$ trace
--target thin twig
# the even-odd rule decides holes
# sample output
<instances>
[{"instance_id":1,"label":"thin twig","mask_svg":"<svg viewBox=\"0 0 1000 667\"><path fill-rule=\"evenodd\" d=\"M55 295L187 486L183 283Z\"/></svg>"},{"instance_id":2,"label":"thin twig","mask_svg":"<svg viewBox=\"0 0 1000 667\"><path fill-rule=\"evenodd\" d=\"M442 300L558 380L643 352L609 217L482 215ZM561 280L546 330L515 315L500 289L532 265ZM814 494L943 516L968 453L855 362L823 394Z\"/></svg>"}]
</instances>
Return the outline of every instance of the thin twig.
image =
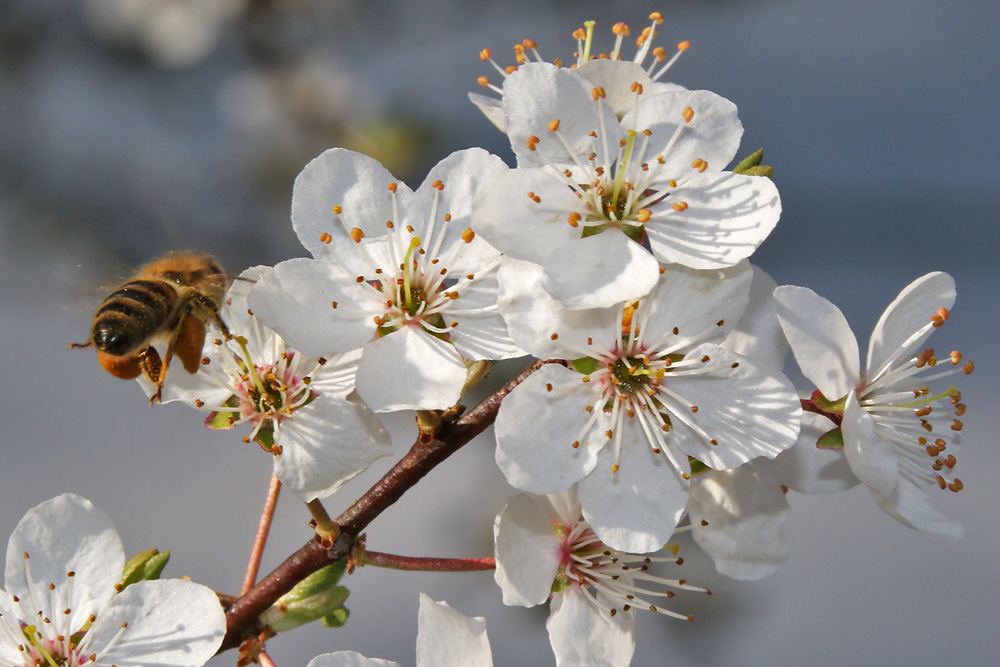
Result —
<instances>
[{"instance_id":1,"label":"thin twig","mask_svg":"<svg viewBox=\"0 0 1000 667\"><path fill-rule=\"evenodd\" d=\"M242 588L241 595L245 595L255 585L263 553L268 537L271 524L275 511L281 487L281 481L272 473L265 503L251 553Z\"/></svg>"},{"instance_id":2,"label":"thin twig","mask_svg":"<svg viewBox=\"0 0 1000 667\"><path fill-rule=\"evenodd\" d=\"M403 556L365 550L363 564L384 568L411 571L426 571L449 572L476 571L493 570L496 566L494 557L476 558L444 558Z\"/></svg>"},{"instance_id":3,"label":"thin twig","mask_svg":"<svg viewBox=\"0 0 1000 667\"><path fill-rule=\"evenodd\" d=\"M424 444L418 440L407 454L376 484L336 520L342 531L331 548L325 549L314 540L309 541L259 582L249 591L234 602L227 612L227 632L219 652L238 646L245 631L254 623L258 616L305 577L322 567L345 557L350 553L356 539L370 522L395 502L438 464L482 432L494 422L503 398L547 361L537 361L473 409L448 426L433 440Z\"/></svg>"}]
</instances>

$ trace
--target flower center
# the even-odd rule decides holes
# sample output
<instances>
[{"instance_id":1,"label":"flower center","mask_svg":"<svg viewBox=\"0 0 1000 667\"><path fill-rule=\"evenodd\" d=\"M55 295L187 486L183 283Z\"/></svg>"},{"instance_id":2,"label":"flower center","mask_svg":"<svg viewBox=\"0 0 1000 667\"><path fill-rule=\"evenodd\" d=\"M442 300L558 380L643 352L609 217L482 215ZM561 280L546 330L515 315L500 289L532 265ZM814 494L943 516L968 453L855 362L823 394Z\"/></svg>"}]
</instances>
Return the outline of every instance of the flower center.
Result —
<instances>
[{"instance_id":1,"label":"flower center","mask_svg":"<svg viewBox=\"0 0 1000 667\"><path fill-rule=\"evenodd\" d=\"M655 604L650 601L659 598L669 599L675 596L674 589L711 593L706 589L688 584L684 580L660 577L649 572L650 564L659 563L683 564L683 559L677 557L678 545L666 545L674 557L661 557L629 554L610 548L598 538L589 524L582 520L574 524L564 525L552 522L560 544L562 561L552 588L553 593L558 593L573 585L579 586L597 606L608 611L612 617L620 611L627 612L633 607L645 609L688 621L692 620L691 615L683 615Z\"/></svg>"}]
</instances>

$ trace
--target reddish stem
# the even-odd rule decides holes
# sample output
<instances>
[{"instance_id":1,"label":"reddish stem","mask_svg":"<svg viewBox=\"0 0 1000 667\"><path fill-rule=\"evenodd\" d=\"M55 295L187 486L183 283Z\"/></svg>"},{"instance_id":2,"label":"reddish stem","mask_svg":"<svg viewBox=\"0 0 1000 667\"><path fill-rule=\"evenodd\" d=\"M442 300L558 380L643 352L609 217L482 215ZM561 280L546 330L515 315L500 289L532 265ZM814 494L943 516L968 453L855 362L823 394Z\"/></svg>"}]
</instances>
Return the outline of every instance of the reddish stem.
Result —
<instances>
[{"instance_id":1,"label":"reddish stem","mask_svg":"<svg viewBox=\"0 0 1000 667\"><path fill-rule=\"evenodd\" d=\"M227 633L218 652L238 646L244 633L253 626L258 616L305 577L326 565L346 557L350 552L357 538L370 522L395 502L438 464L482 432L494 422L503 398L547 361L536 361L495 393L453 423L445 425L435 439L425 443L418 439L408 453L377 483L363 496L335 520L342 530L331 548L325 549L312 539L230 606L227 612Z\"/></svg>"},{"instance_id":2,"label":"reddish stem","mask_svg":"<svg viewBox=\"0 0 1000 667\"><path fill-rule=\"evenodd\" d=\"M369 551L365 550L363 565L370 565L390 569L414 571L431 571L450 572L495 570L495 559L491 557L483 558L451 558L413 557Z\"/></svg>"},{"instance_id":3,"label":"reddish stem","mask_svg":"<svg viewBox=\"0 0 1000 667\"><path fill-rule=\"evenodd\" d=\"M241 595L246 594L253 586L256 581L264 549L266 544L281 488L281 483L276 476L272 474L265 503L251 553L242 588Z\"/></svg>"}]
</instances>

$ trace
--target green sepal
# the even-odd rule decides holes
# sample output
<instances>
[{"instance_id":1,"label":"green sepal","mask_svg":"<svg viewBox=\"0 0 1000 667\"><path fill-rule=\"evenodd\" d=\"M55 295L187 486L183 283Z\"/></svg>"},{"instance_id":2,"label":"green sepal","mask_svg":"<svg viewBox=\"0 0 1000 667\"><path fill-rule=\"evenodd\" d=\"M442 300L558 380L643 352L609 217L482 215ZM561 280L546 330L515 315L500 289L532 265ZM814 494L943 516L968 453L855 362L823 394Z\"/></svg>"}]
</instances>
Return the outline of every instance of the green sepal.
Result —
<instances>
[{"instance_id":1,"label":"green sepal","mask_svg":"<svg viewBox=\"0 0 1000 667\"><path fill-rule=\"evenodd\" d=\"M228 430L233 428L236 421L238 413L227 411L214 411L209 414L205 421L206 428L217 430ZM235 408L238 407L238 399L234 396L230 396L224 405Z\"/></svg>"},{"instance_id":2,"label":"green sepal","mask_svg":"<svg viewBox=\"0 0 1000 667\"><path fill-rule=\"evenodd\" d=\"M817 390L811 397L812 402L823 411L838 414L843 414L846 409L847 394L844 396L834 401L827 399L822 393Z\"/></svg>"},{"instance_id":3,"label":"green sepal","mask_svg":"<svg viewBox=\"0 0 1000 667\"><path fill-rule=\"evenodd\" d=\"M255 439L265 450L270 451L274 444L274 430L273 426L270 422L261 426L258 430Z\"/></svg>"},{"instance_id":4,"label":"green sepal","mask_svg":"<svg viewBox=\"0 0 1000 667\"><path fill-rule=\"evenodd\" d=\"M838 427L831 430L823 434L817 441L817 448L827 450L842 450L844 447L844 442L842 429Z\"/></svg>"},{"instance_id":5,"label":"green sepal","mask_svg":"<svg viewBox=\"0 0 1000 667\"><path fill-rule=\"evenodd\" d=\"M694 458L689 456L690 474L692 478L711 470L706 464Z\"/></svg>"},{"instance_id":6,"label":"green sepal","mask_svg":"<svg viewBox=\"0 0 1000 667\"><path fill-rule=\"evenodd\" d=\"M284 632L313 621L322 620L325 627L338 627L347 621L348 614L343 605L350 593L346 587L337 585L346 568L346 560L341 560L322 568L300 582L291 590L280 598L260 616L261 622L277 632Z\"/></svg>"},{"instance_id":7,"label":"green sepal","mask_svg":"<svg viewBox=\"0 0 1000 667\"><path fill-rule=\"evenodd\" d=\"M144 551L131 558L124 566L121 585L122 589L134 583L145 580L154 580L158 578L169 560L170 551L161 552L153 548Z\"/></svg>"},{"instance_id":8,"label":"green sepal","mask_svg":"<svg viewBox=\"0 0 1000 667\"><path fill-rule=\"evenodd\" d=\"M762 176L773 179L773 167L762 164L763 158L763 147L748 156L738 163L732 170L735 173L758 176Z\"/></svg>"},{"instance_id":9,"label":"green sepal","mask_svg":"<svg viewBox=\"0 0 1000 667\"><path fill-rule=\"evenodd\" d=\"M586 357L569 361L571 367L578 372L584 375L589 375L600 369L602 364L599 360L589 357Z\"/></svg>"}]
</instances>

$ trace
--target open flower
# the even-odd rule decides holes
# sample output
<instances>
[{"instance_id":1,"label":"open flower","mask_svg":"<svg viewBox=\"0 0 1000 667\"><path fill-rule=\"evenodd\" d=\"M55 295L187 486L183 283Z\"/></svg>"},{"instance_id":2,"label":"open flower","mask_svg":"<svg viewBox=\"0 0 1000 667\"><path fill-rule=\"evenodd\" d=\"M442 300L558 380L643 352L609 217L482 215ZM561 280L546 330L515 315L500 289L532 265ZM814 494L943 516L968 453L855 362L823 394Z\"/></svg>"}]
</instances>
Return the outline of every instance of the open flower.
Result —
<instances>
[{"instance_id":1,"label":"open flower","mask_svg":"<svg viewBox=\"0 0 1000 667\"><path fill-rule=\"evenodd\" d=\"M931 504L924 490L929 484L959 492L963 483L953 474L965 406L954 386L932 395L927 383L958 372L972 372L972 363L962 364L961 353L951 352L946 369L939 367L933 349L917 352L932 332L945 323L956 296L953 278L946 273L936 272L925 275L907 286L885 310L872 333L866 367L861 368L857 341L840 309L805 287L784 286L777 289L778 316L802 372L820 391L811 401L812 406L833 421L828 426L837 426L821 439L824 447L840 445L853 474L864 483L879 506L901 523L936 538L954 542L963 535L960 523L948 519Z\"/></svg>"},{"instance_id":2,"label":"open flower","mask_svg":"<svg viewBox=\"0 0 1000 667\"><path fill-rule=\"evenodd\" d=\"M267 268L257 267L245 271L229 290L221 315L237 338L224 342L220 336L205 347L203 362L197 374L173 374L163 389L163 401L180 400L209 414L205 424L211 428L226 429L247 425L250 431L243 441L254 441L273 456L275 475L305 502L329 495L350 479L367 469L374 461L391 453L390 436L375 414L353 394L360 351L322 356L306 355L286 345L283 338L261 324L247 306L247 296L253 284ZM147 392L156 389L147 382Z\"/></svg>"},{"instance_id":3,"label":"open flower","mask_svg":"<svg viewBox=\"0 0 1000 667\"><path fill-rule=\"evenodd\" d=\"M673 552L665 556L634 555L616 550L604 544L582 516L574 488L560 494L540 498L523 494L511 498L497 517L494 526L496 564L495 579L502 590L504 604L531 607L552 599L549 618L546 625L558 665L629 665L635 646L635 609L644 609L687 621L692 617L665 608L662 601L673 597L675 590L708 592L681 579L665 578L650 570L650 565L663 563L682 564L675 547L667 547Z\"/></svg>"},{"instance_id":4,"label":"open flower","mask_svg":"<svg viewBox=\"0 0 1000 667\"><path fill-rule=\"evenodd\" d=\"M774 184L767 178L721 171L736 154L742 132L735 105L709 91L668 91L639 99L620 121L603 96L604 92L579 74L544 63L530 63L509 76L504 84L504 111L509 137L520 168L500 174L475 201L472 227L505 254L543 266L542 288L570 309L604 307L647 294L658 278L659 262L676 263L701 270L728 267L749 256L774 228L780 213L780 201Z\"/></svg>"},{"instance_id":5,"label":"open flower","mask_svg":"<svg viewBox=\"0 0 1000 667\"><path fill-rule=\"evenodd\" d=\"M205 664L217 650L226 632L225 616L216 594L206 587L188 581L174 580L140 581L119 592L125 558L120 539L109 517L82 497L66 493L30 509L15 528L8 544L4 591L0 591L0 664L30 667L52 665L110 667L195 667Z\"/></svg>"},{"instance_id":6,"label":"open flower","mask_svg":"<svg viewBox=\"0 0 1000 667\"><path fill-rule=\"evenodd\" d=\"M493 661L484 617L466 617L445 602L437 602L421 592L418 620L416 667L492 667ZM341 651L318 656L308 663L307 667L400 667L397 662L368 658L354 651Z\"/></svg>"},{"instance_id":7,"label":"open flower","mask_svg":"<svg viewBox=\"0 0 1000 667\"><path fill-rule=\"evenodd\" d=\"M612 31L615 36L615 43L610 53L598 53L593 46L594 21L585 21L585 26L574 31L573 36L577 43L575 57L569 67L605 91L607 100L620 119L634 104L637 96L684 89L681 85L659 81L690 46L690 42L685 41L678 44L675 53L670 58L663 47L652 47L664 18L658 11L649 15L651 22L636 39L637 50L632 59L626 59L623 53L624 42L632 34L629 26L622 22L614 24ZM470 93L469 98L498 129L505 131L505 121L501 102L503 88L491 83L488 77L482 75L477 82L499 97ZM530 62L545 62L538 50L538 45L532 40L526 39L514 47L517 65L503 68L495 62L489 49L480 52L481 60L490 62L499 74L505 78L523 64ZM560 67L565 63L557 58L552 64Z\"/></svg>"},{"instance_id":8,"label":"open flower","mask_svg":"<svg viewBox=\"0 0 1000 667\"><path fill-rule=\"evenodd\" d=\"M507 169L499 159L478 148L454 153L436 166L416 193L408 189L373 159L344 149L331 149L310 162L295 181L291 219L300 239L316 259L294 259L277 265L257 282L249 301L255 313L293 347L308 354L321 355L363 348L356 384L358 393L374 411L447 408L458 402L467 378L466 360L501 359L524 354L510 340L496 305L499 253L469 228L472 199L484 183Z\"/></svg>"},{"instance_id":9,"label":"open flower","mask_svg":"<svg viewBox=\"0 0 1000 667\"><path fill-rule=\"evenodd\" d=\"M578 481L583 514L603 542L621 551L644 552L658 550L674 531L688 501L691 456L713 469L731 469L761 455L771 458L792 445L799 431L799 402L789 381L779 372L759 367L750 359L719 346L746 308L752 272L747 263L719 271L696 271L676 266L664 267L653 291L639 301L599 310L569 310L536 291L540 269L530 263L504 259L501 306L515 340L536 357L570 359L569 365L547 364L527 378L503 400L496 422L497 462L512 486L533 493L559 493Z\"/></svg>"}]
</instances>

